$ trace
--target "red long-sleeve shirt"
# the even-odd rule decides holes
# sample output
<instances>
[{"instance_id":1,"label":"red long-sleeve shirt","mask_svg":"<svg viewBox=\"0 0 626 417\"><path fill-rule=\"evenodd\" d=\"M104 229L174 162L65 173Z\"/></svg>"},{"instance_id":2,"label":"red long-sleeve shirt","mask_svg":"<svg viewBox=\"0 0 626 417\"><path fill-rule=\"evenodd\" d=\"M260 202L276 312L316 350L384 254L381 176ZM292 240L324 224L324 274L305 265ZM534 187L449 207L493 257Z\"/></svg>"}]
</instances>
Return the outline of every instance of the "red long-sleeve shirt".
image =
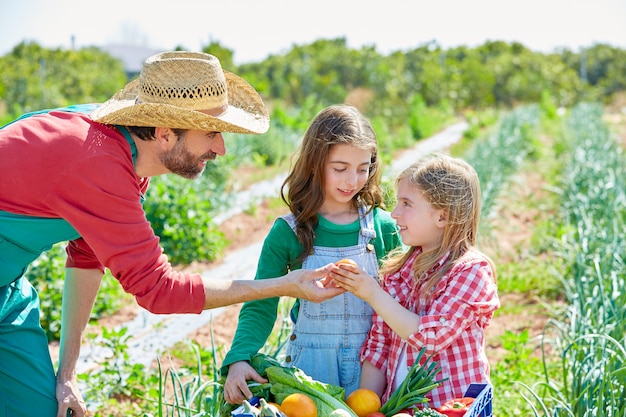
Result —
<instances>
[{"instance_id":1,"label":"red long-sleeve shirt","mask_svg":"<svg viewBox=\"0 0 626 417\"><path fill-rule=\"evenodd\" d=\"M174 271L165 256L143 210L141 198L148 185L148 178L140 178L135 174L130 145L117 129L94 122L87 115L71 112L52 111L17 121L0 130L0 212L9 213L1 222L0 241L12 246L10 254L42 251L51 244L50 237L60 218L71 225L80 237L72 240L68 246L67 267L110 270L127 292L135 296L140 305L153 313L200 313L206 300L200 274L185 274ZM16 277L3 277L0 271L0 284ZM24 268L32 260L24 256ZM3 250L0 244L0 259Z\"/></svg>"}]
</instances>

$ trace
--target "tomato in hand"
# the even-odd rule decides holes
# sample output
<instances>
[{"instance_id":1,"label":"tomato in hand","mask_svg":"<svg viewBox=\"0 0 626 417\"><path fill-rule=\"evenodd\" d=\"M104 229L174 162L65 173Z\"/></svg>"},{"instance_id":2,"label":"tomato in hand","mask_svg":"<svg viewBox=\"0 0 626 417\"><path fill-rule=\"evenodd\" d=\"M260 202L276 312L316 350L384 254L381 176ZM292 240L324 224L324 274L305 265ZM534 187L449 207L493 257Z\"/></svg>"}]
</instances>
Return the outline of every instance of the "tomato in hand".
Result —
<instances>
[{"instance_id":1,"label":"tomato in hand","mask_svg":"<svg viewBox=\"0 0 626 417\"><path fill-rule=\"evenodd\" d=\"M435 410L449 417L460 417L464 416L469 409L471 405L475 399L471 397L464 397L460 398L457 398L447 401L442 405Z\"/></svg>"},{"instance_id":2,"label":"tomato in hand","mask_svg":"<svg viewBox=\"0 0 626 417\"><path fill-rule=\"evenodd\" d=\"M348 258L344 258L334 263L338 266L342 264L349 265L350 265L356 268L358 268L358 264L353 260Z\"/></svg>"},{"instance_id":3,"label":"tomato in hand","mask_svg":"<svg viewBox=\"0 0 626 417\"><path fill-rule=\"evenodd\" d=\"M353 260L348 258L344 258L335 262L336 267L337 266L344 265L348 265L354 267L354 268L358 268L358 264ZM334 280L330 281L334 287L339 287L339 283L338 285Z\"/></svg>"}]
</instances>

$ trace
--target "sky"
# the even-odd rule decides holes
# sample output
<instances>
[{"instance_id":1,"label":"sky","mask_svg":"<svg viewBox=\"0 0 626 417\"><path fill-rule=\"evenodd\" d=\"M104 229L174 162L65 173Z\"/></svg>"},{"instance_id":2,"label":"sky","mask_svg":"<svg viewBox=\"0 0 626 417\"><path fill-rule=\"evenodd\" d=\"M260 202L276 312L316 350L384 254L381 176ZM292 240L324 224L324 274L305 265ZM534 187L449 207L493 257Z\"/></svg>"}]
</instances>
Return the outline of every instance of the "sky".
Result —
<instances>
[{"instance_id":1,"label":"sky","mask_svg":"<svg viewBox=\"0 0 626 417\"><path fill-rule=\"evenodd\" d=\"M489 41L519 42L531 49L540 52L550 52L558 48L567 48L574 51L600 43L626 49L626 0L312 0L135 0L110 0L94 2L87 0L0 0L0 57L22 41L34 41L47 48L65 48L112 44L127 44L165 51L181 46L188 50L198 51L213 40L234 51L235 64L261 61L271 54L283 54L296 45L304 45L320 39L346 38L348 47L374 46L380 54L408 50L434 41L444 48L460 46L475 47Z\"/></svg>"}]
</instances>

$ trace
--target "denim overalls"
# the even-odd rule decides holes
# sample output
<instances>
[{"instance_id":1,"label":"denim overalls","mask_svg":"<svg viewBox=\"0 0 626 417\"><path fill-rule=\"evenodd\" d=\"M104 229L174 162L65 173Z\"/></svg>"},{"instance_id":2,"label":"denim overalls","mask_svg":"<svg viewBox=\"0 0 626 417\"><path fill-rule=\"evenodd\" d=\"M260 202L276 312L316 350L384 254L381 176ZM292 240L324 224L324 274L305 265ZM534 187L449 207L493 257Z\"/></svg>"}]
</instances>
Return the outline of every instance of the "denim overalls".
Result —
<instances>
[{"instance_id":1,"label":"denim overalls","mask_svg":"<svg viewBox=\"0 0 626 417\"><path fill-rule=\"evenodd\" d=\"M373 310L368 303L347 292L319 304L305 300L300 301L298 317L288 341L285 360L287 366L298 367L315 380L343 387L346 391L346 396L359 387L361 369L359 357L360 350L370 329ZM352 259L375 280L378 276L378 263L373 243L369 243L377 236L373 224L373 213L364 214L366 210L361 206L359 210L361 228L357 245L346 247L326 247L314 246L314 253L305 259L302 268L307 269L317 268L344 258ZM295 230L295 217L291 214L282 217Z\"/></svg>"}]
</instances>

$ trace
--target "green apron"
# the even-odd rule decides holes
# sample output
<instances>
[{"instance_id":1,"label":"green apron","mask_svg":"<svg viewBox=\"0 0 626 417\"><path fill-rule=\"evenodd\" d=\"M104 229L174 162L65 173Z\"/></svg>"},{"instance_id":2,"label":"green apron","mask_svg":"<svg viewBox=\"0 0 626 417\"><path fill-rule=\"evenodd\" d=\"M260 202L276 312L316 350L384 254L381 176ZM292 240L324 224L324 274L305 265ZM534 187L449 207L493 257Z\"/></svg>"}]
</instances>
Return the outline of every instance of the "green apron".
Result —
<instances>
[{"instance_id":1,"label":"green apron","mask_svg":"<svg viewBox=\"0 0 626 417\"><path fill-rule=\"evenodd\" d=\"M49 353L47 336L40 325L40 304L37 291L24 276L29 264L56 243L79 238L78 232L65 220L19 215L0 211L0 417L56 417L57 410L55 370ZM117 126L131 147L134 164L136 157L136 148L133 140L126 128ZM70 111L82 111L87 114L94 109L94 105L86 105L57 110ZM26 114L16 120L50 111L50 110Z\"/></svg>"}]
</instances>

